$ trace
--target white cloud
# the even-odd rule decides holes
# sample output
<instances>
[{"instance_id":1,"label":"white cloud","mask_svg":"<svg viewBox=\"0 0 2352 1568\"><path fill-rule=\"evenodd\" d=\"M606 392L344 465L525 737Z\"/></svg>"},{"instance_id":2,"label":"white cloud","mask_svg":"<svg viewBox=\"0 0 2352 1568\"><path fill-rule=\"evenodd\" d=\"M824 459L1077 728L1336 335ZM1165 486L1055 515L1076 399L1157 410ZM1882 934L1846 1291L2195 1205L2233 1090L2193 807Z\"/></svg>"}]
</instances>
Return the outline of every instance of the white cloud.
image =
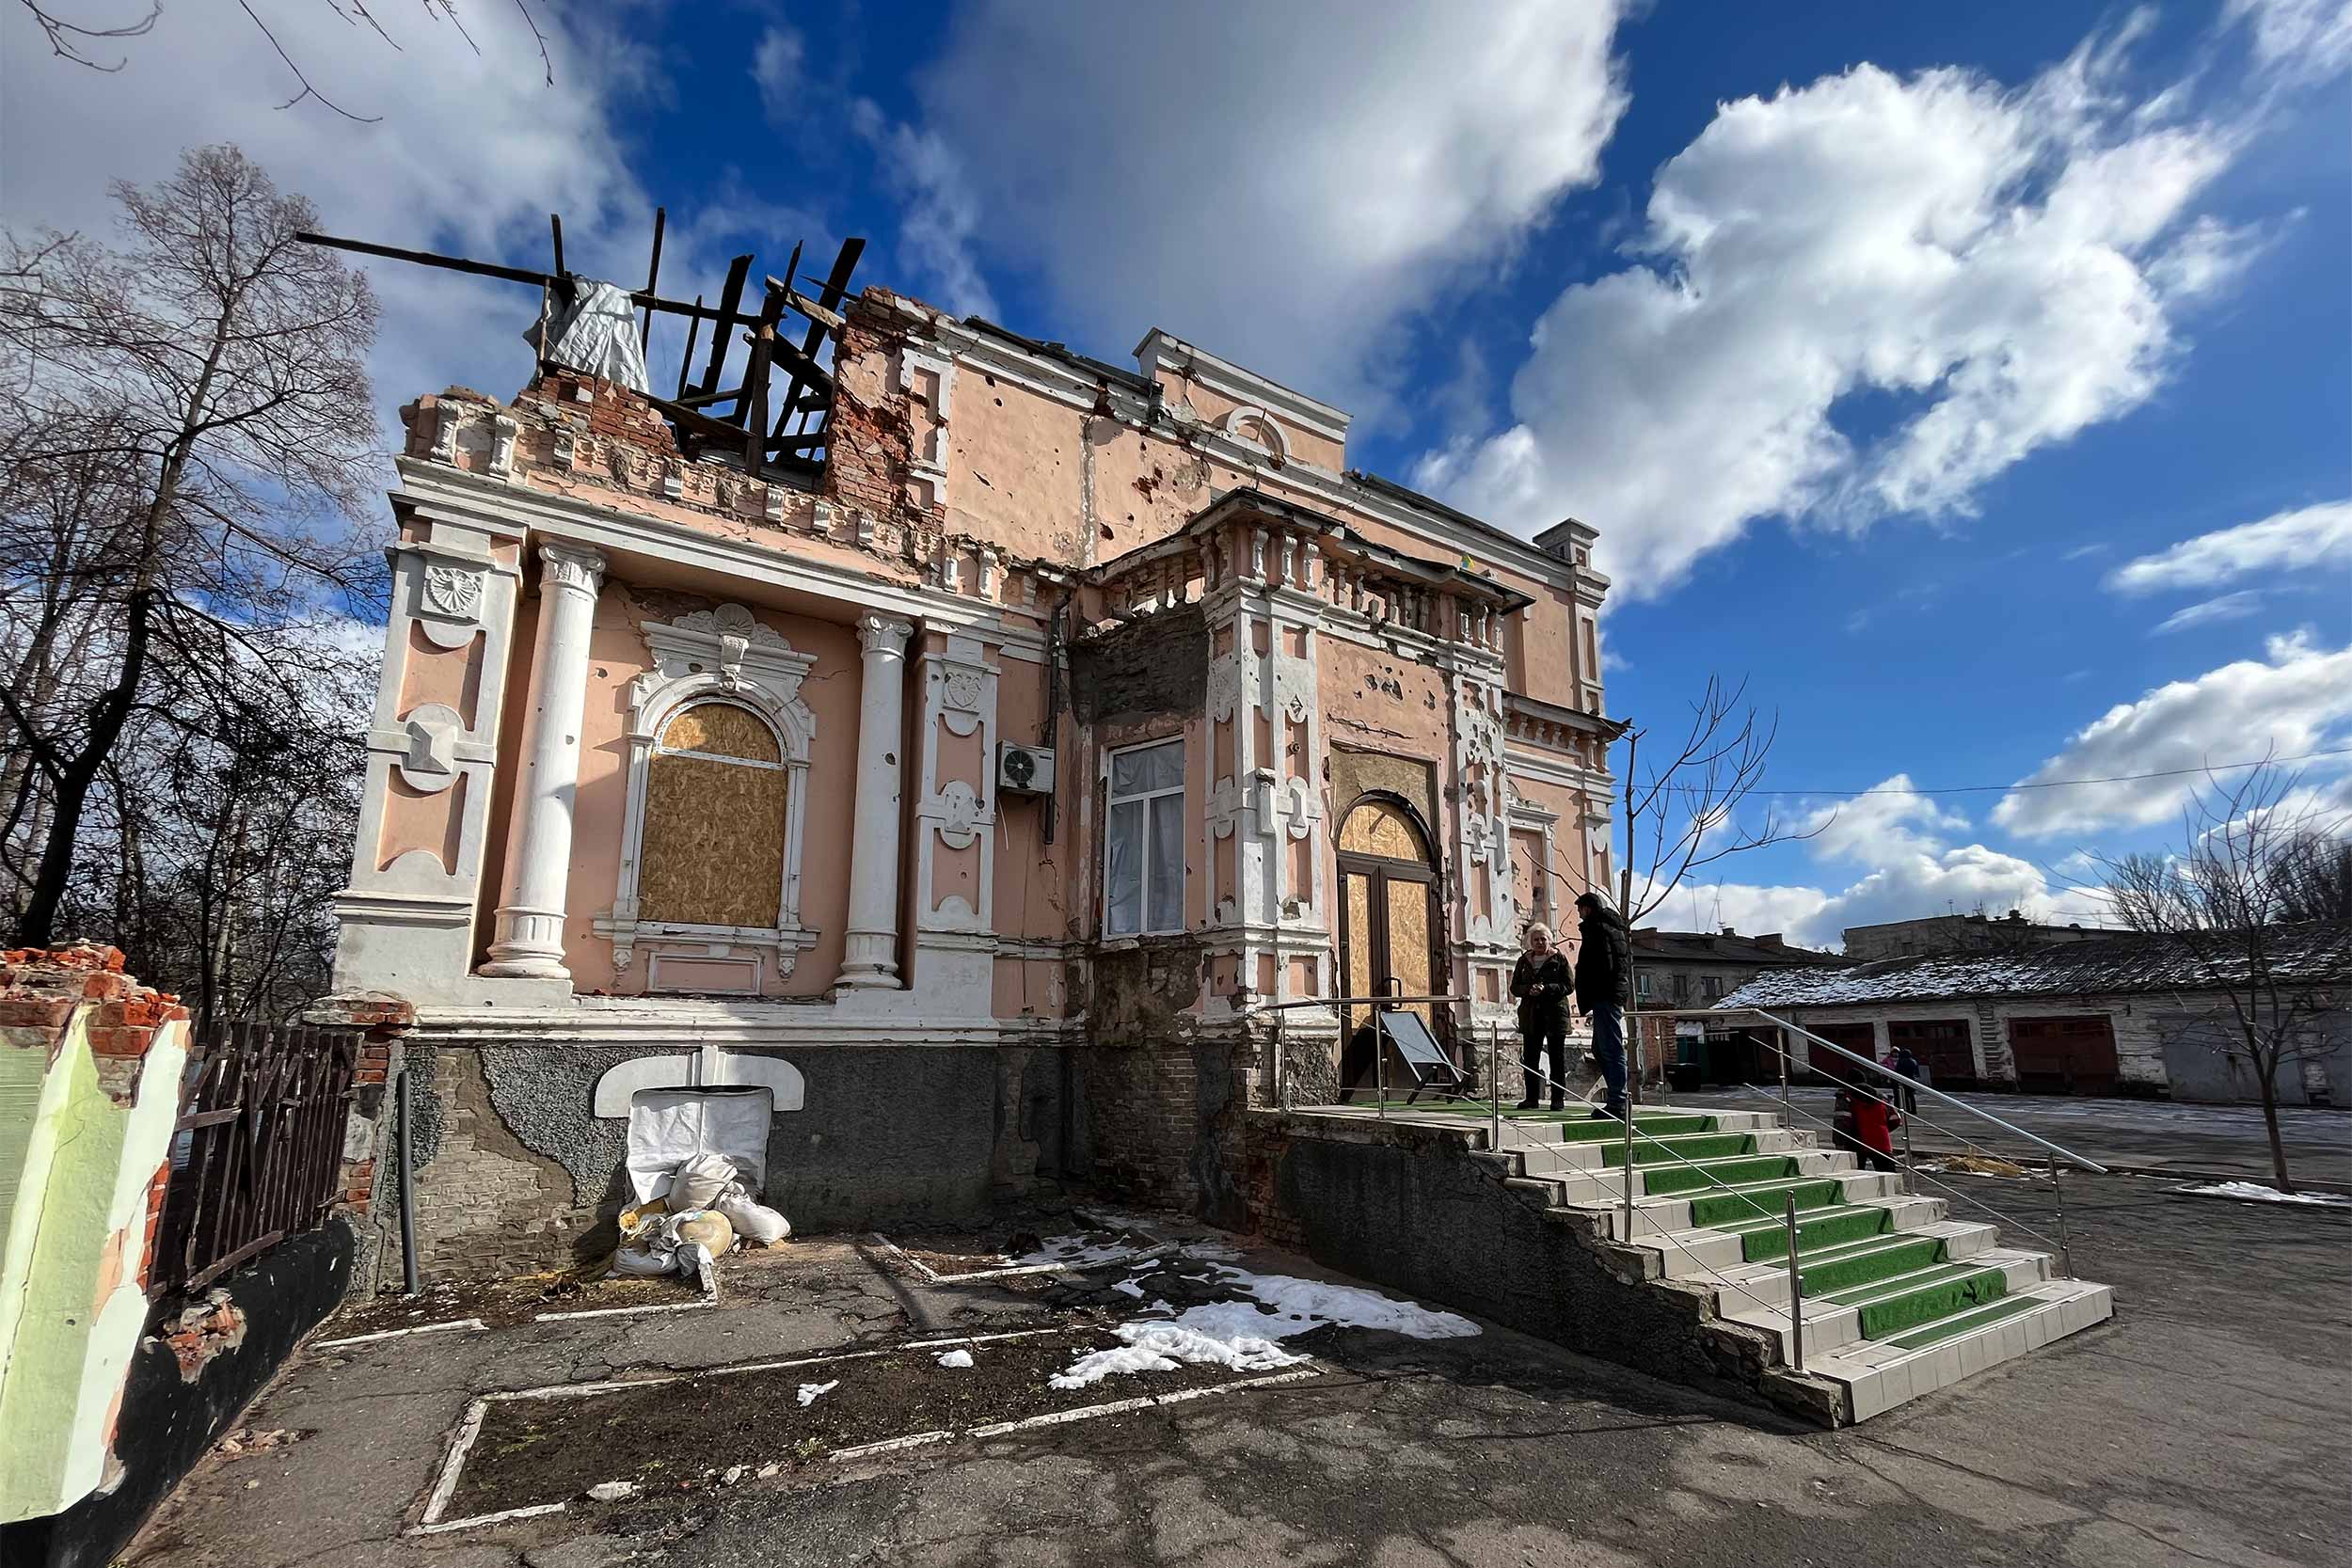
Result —
<instances>
[{"instance_id":1,"label":"white cloud","mask_svg":"<svg viewBox=\"0 0 2352 1568\"><path fill-rule=\"evenodd\" d=\"M1897 774L1865 793L1817 808L1800 826L1816 832L1805 847L1824 871L1854 878L1838 889L1809 885L1698 884L1678 888L1648 923L1677 928L1711 929L1727 923L1751 935L1777 930L1802 945L1838 948L1845 927L1982 908L1997 915L2014 908L2068 920L2095 921L2098 913L2090 901L2056 883L2039 865L1977 842L1954 843L1971 826L1967 818L1917 791L1906 775Z\"/></svg>"},{"instance_id":2,"label":"white cloud","mask_svg":"<svg viewBox=\"0 0 2352 1568\"><path fill-rule=\"evenodd\" d=\"M766 29L755 48L750 73L759 88L763 106L771 119L783 122L797 112L803 85L803 71L805 56L805 41L799 30L780 23Z\"/></svg>"},{"instance_id":3,"label":"white cloud","mask_svg":"<svg viewBox=\"0 0 2352 1568\"><path fill-rule=\"evenodd\" d=\"M2173 681L2113 708L2074 736L2021 784L2163 772L2180 775L2062 788L2019 788L2002 797L1992 820L2011 832L2040 838L2156 823L2173 818L2184 798L2203 784L2201 768L2277 756L2299 756L2346 744L2346 721L2352 721L2352 646L2328 651L2303 634L2270 639L2265 659L2234 661L2189 680ZM2315 766L2343 766L2344 758Z\"/></svg>"},{"instance_id":4,"label":"white cloud","mask_svg":"<svg viewBox=\"0 0 2352 1568\"><path fill-rule=\"evenodd\" d=\"M2113 570L2105 585L2114 592L2142 595L2167 590L2208 589L2257 575L2275 577L2335 562L2352 564L2352 499L2281 512L2263 519L2199 535L2154 554L2139 557Z\"/></svg>"},{"instance_id":5,"label":"white cloud","mask_svg":"<svg viewBox=\"0 0 2352 1568\"><path fill-rule=\"evenodd\" d=\"M963 153L987 207L992 243L1043 272L1068 313L1054 332L1114 357L1156 325L1321 395L1346 398L1396 361L1395 322L1470 264L1490 262L1522 238L1565 190L1592 182L1627 97L1611 47L1625 7L1616 0L1391 3L1373 15L1349 0L1311 0L1274 8L1234 0L1172 7L1105 5L1094 0L987 0L958 16L943 61L924 78L929 127Z\"/></svg>"},{"instance_id":6,"label":"white cloud","mask_svg":"<svg viewBox=\"0 0 2352 1568\"><path fill-rule=\"evenodd\" d=\"M2318 80L2352 65L2352 0L2229 0L2223 15L2229 22L2250 22L2254 56L2292 80Z\"/></svg>"},{"instance_id":7,"label":"white cloud","mask_svg":"<svg viewBox=\"0 0 2352 1568\"><path fill-rule=\"evenodd\" d=\"M2020 90L1949 68L1901 78L1869 64L1791 89L1722 104L1706 131L1657 173L1634 266L1565 291L1540 319L1510 395L1514 424L1482 442L1458 443L1423 460L1419 479L1458 504L1524 531L1576 514L1601 527L1604 565L1633 596L1660 594L1755 519L1777 515L1855 530L1886 514L1966 514L1979 487L2031 452L2132 410L2159 387L2178 348L2173 313L2193 289L2217 287L2250 237L2211 225L2186 225L2189 206L2232 156L2235 133L2135 103L2116 87L2121 40L2092 42ZM1864 429L1849 400L1867 392L1899 409L1892 429Z\"/></svg>"},{"instance_id":8,"label":"white cloud","mask_svg":"<svg viewBox=\"0 0 2352 1568\"><path fill-rule=\"evenodd\" d=\"M980 203L959 154L938 133L890 122L870 100L860 99L851 107L851 126L873 147L894 195L900 200L898 262L912 273L914 287L953 314L995 317L998 309L976 256L975 240L981 219Z\"/></svg>"},{"instance_id":9,"label":"white cloud","mask_svg":"<svg viewBox=\"0 0 2352 1568\"><path fill-rule=\"evenodd\" d=\"M2150 636L2163 636L2204 626L2248 618L2259 612L2265 596L2258 590L2242 590L2193 604L2174 612L2150 630Z\"/></svg>"}]
</instances>

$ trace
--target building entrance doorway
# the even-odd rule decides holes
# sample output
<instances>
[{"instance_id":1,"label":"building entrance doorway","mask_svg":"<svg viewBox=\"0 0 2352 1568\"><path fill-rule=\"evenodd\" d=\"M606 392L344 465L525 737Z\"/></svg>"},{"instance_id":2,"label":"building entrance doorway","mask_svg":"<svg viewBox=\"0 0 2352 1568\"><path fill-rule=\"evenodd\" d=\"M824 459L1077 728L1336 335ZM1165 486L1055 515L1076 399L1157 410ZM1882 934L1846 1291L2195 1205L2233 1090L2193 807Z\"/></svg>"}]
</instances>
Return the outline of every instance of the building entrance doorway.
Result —
<instances>
[{"instance_id":1,"label":"building entrance doorway","mask_svg":"<svg viewBox=\"0 0 2352 1568\"><path fill-rule=\"evenodd\" d=\"M1406 995L1435 994L1445 990L1445 948L1437 868L1427 834L1409 807L1391 798L1368 795L1350 810L1340 826L1335 861L1340 882L1340 957L1344 995L1366 996L1393 990ZM1369 1087L1374 1081L1369 1006L1342 1008L1343 1087ZM1417 1002L1405 1008L1420 1015L1456 1064L1452 1010L1439 1005Z\"/></svg>"}]
</instances>

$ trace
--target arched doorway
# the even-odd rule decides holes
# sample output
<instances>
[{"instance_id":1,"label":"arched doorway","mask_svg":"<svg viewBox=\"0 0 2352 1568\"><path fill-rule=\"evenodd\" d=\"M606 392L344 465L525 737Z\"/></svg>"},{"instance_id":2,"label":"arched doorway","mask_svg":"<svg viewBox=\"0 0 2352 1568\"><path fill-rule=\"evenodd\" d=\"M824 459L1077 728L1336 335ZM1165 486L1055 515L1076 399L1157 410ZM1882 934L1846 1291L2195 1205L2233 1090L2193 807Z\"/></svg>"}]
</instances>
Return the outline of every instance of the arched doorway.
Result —
<instances>
[{"instance_id":1,"label":"arched doorway","mask_svg":"<svg viewBox=\"0 0 2352 1568\"><path fill-rule=\"evenodd\" d=\"M1409 805L1396 798L1376 793L1360 798L1343 818L1337 839L1335 862L1340 882L1340 958L1344 995L1361 996L1387 992L1391 979L1405 995L1442 992L1447 970L1438 873L1429 835ZM1452 1049L1451 1010L1424 1003L1409 1006L1428 1022L1438 1040ZM1352 1040L1368 1017L1367 1007L1343 1008L1342 1040Z\"/></svg>"}]
</instances>

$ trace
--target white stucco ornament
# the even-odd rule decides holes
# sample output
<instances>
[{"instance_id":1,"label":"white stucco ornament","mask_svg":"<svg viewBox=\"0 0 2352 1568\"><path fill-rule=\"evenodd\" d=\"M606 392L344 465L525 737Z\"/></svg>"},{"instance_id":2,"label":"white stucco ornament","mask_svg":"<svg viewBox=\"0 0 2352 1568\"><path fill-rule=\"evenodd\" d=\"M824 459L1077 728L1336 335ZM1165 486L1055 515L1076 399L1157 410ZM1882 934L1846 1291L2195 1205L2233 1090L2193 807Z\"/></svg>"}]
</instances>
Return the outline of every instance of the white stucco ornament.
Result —
<instances>
[{"instance_id":1,"label":"white stucco ornament","mask_svg":"<svg viewBox=\"0 0 2352 1568\"><path fill-rule=\"evenodd\" d=\"M422 794L434 794L449 788L457 776L455 744L464 730L464 721L456 711L443 705L427 703L411 711L402 722L408 748L397 765L402 783Z\"/></svg>"},{"instance_id":2,"label":"white stucco ornament","mask_svg":"<svg viewBox=\"0 0 2352 1568\"><path fill-rule=\"evenodd\" d=\"M483 574L479 571L450 563L438 562L427 566L423 578L423 599L425 609L430 612L454 618L472 618L478 613L483 587Z\"/></svg>"},{"instance_id":3,"label":"white stucco ornament","mask_svg":"<svg viewBox=\"0 0 2352 1568\"><path fill-rule=\"evenodd\" d=\"M940 790L939 837L950 847L959 850L969 847L977 837L980 809L978 796L971 784L961 780L954 780Z\"/></svg>"}]
</instances>

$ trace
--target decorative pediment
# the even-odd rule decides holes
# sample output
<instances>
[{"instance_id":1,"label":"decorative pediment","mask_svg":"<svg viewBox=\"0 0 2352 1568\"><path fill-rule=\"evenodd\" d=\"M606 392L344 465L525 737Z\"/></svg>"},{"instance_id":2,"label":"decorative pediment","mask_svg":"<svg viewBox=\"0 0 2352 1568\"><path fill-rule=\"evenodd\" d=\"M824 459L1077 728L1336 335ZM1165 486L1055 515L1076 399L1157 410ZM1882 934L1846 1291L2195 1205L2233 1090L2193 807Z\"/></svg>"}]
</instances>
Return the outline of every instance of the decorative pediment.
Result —
<instances>
[{"instance_id":1,"label":"decorative pediment","mask_svg":"<svg viewBox=\"0 0 2352 1568\"><path fill-rule=\"evenodd\" d=\"M715 692L733 696L757 706L789 734L803 756L815 718L799 694L802 684L816 661L816 656L795 651L785 638L739 604L728 603L642 628L655 666L637 678L630 689L636 733L649 736L679 702Z\"/></svg>"}]
</instances>

